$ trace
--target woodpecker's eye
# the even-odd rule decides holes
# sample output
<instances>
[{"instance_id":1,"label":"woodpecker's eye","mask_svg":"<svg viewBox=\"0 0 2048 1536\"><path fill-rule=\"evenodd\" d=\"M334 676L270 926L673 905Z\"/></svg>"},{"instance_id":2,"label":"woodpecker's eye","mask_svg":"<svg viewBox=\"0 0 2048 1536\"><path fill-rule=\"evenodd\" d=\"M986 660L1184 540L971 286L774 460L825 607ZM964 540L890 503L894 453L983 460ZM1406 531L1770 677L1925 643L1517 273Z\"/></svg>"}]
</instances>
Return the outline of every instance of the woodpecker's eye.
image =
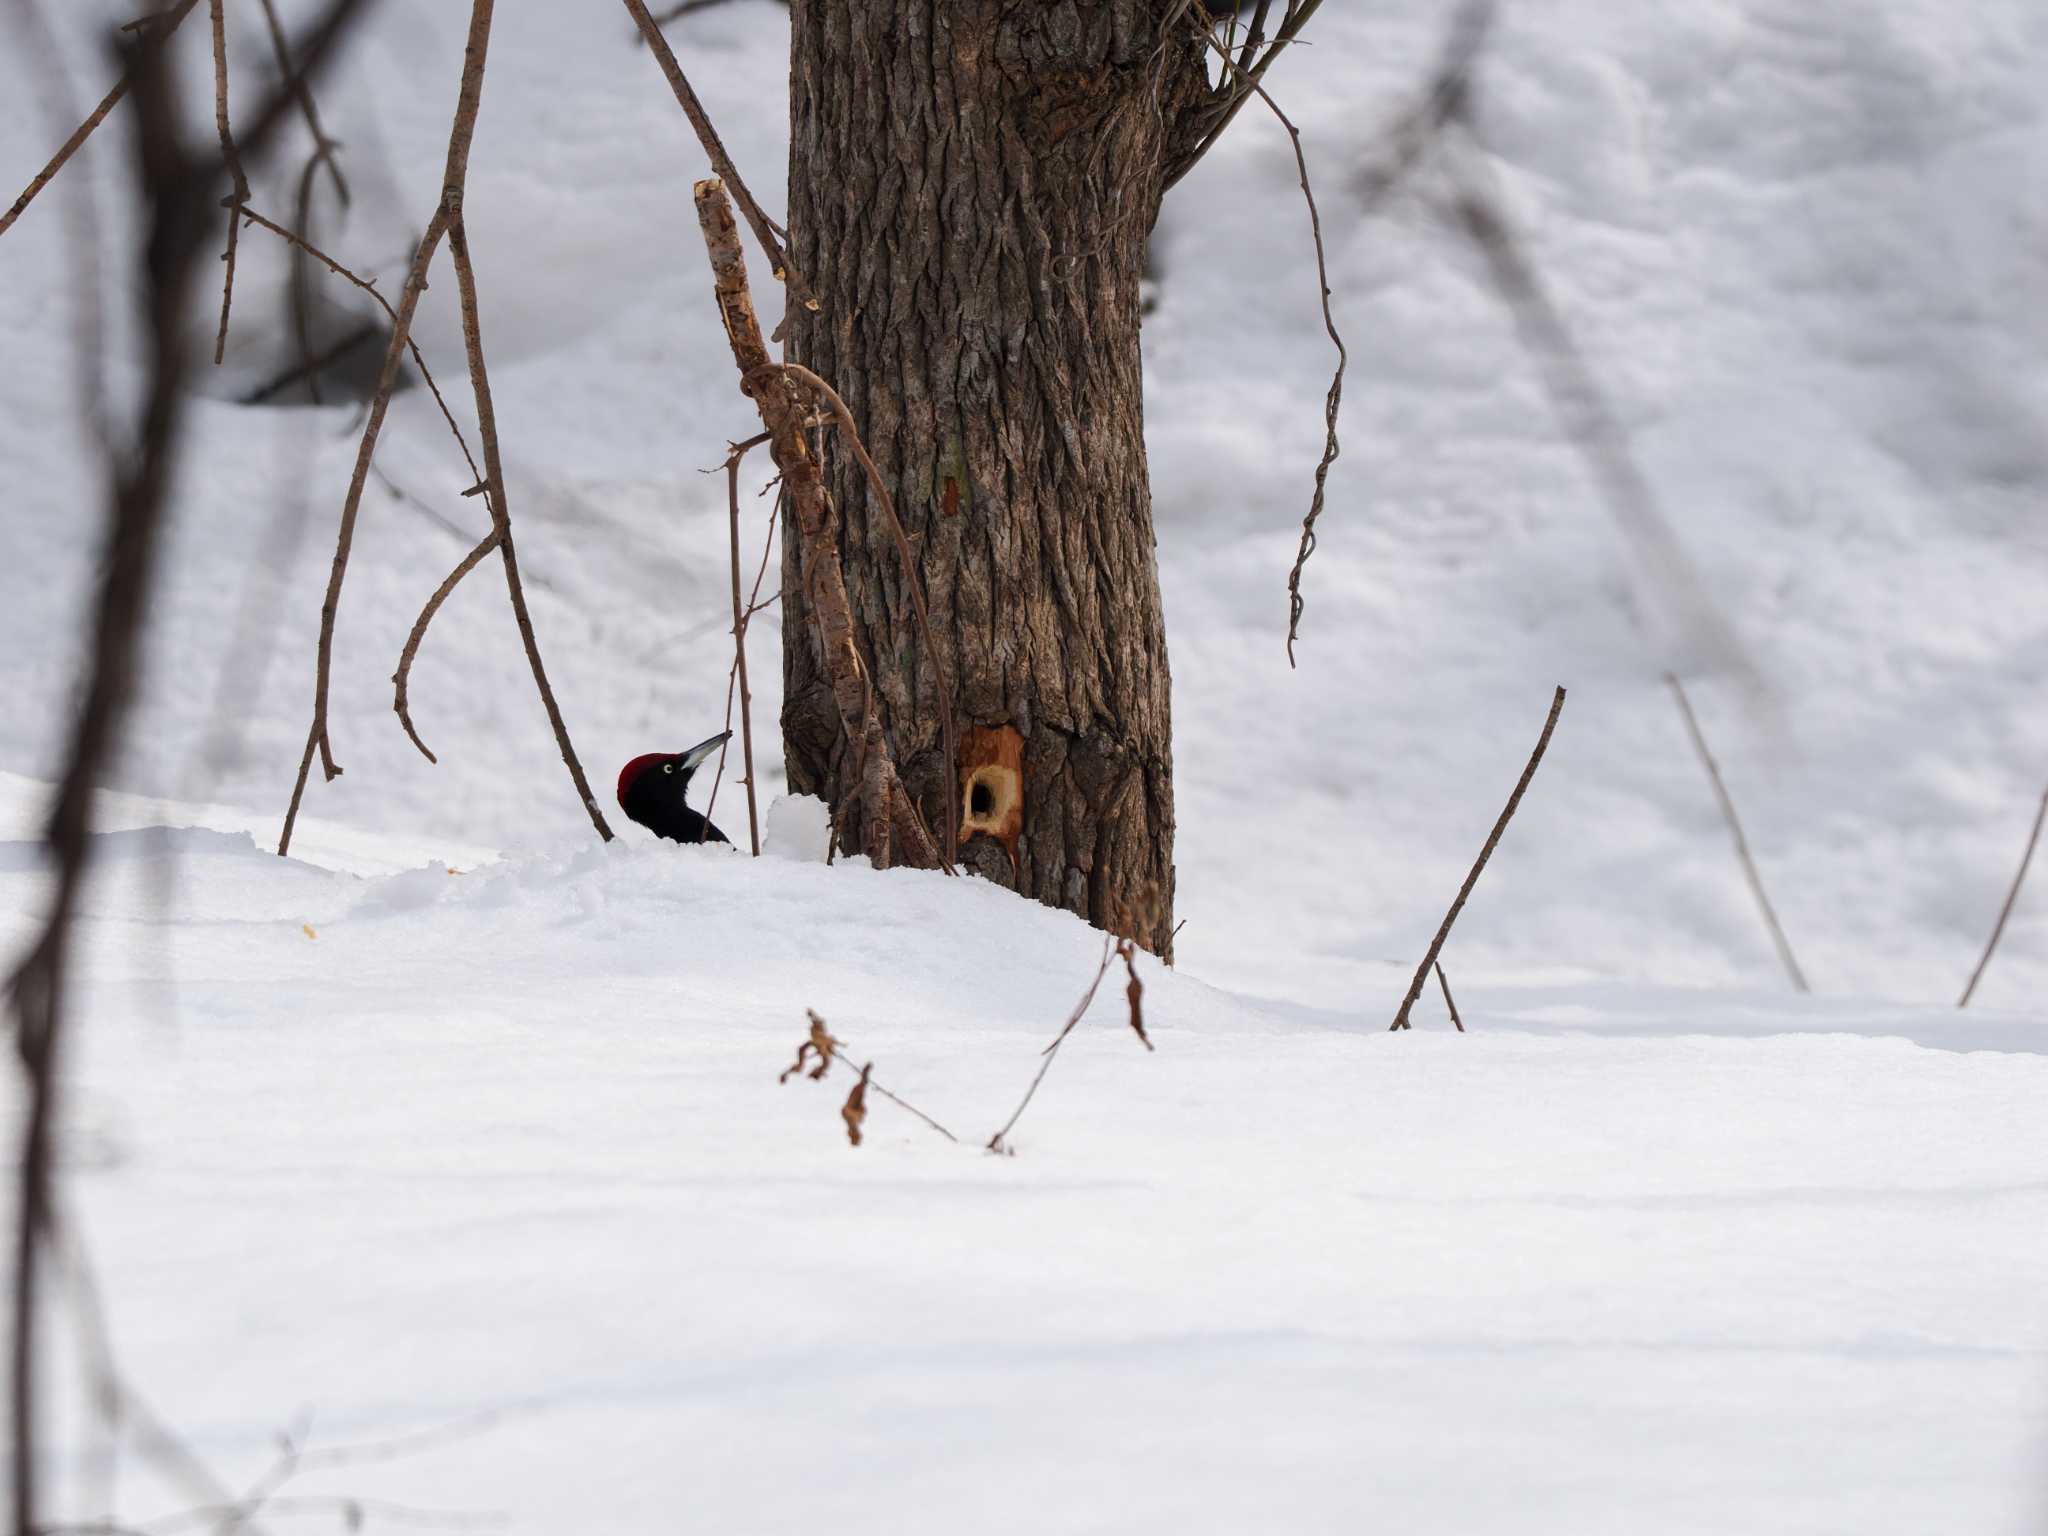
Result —
<instances>
[{"instance_id":1,"label":"woodpecker's eye","mask_svg":"<svg viewBox=\"0 0 2048 1536\"><path fill-rule=\"evenodd\" d=\"M663 763L663 770L665 774L671 774L675 771L673 763Z\"/></svg>"}]
</instances>

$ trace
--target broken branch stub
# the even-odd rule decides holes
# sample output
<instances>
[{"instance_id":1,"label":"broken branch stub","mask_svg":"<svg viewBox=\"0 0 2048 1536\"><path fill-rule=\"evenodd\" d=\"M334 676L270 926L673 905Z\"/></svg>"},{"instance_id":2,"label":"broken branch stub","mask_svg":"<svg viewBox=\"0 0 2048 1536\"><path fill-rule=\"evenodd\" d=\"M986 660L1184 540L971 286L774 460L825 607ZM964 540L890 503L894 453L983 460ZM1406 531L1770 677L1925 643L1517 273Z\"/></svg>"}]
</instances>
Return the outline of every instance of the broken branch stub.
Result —
<instances>
[{"instance_id":1,"label":"broken branch stub","mask_svg":"<svg viewBox=\"0 0 2048 1536\"><path fill-rule=\"evenodd\" d=\"M860 744L868 759L861 789L865 851L877 868L887 868L892 860L921 868L938 867L939 855L900 779L874 708L867 670L859 654L836 543L835 518L818 463L804 436L808 396L770 356L754 309L733 210L718 178L696 182L694 198L714 277L716 299L741 377L741 389L755 401L798 522L801 563L839 722L848 742Z\"/></svg>"}]
</instances>

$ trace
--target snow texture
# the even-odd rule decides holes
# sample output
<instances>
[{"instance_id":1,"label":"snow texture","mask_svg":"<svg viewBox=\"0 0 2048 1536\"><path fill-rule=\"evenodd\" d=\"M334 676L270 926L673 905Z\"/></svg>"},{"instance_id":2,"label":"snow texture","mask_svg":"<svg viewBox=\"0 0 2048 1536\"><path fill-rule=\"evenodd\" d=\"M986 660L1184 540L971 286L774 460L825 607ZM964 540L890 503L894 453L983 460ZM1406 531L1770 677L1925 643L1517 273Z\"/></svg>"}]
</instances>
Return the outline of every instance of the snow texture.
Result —
<instances>
[{"instance_id":1,"label":"snow texture","mask_svg":"<svg viewBox=\"0 0 2048 1536\"><path fill-rule=\"evenodd\" d=\"M489 565L442 610L412 678L427 764L390 717L389 673L420 604L486 525L426 392L394 404L363 514L337 634L334 784L313 783L290 860L270 855L308 720L316 617L358 411L234 405L292 358L279 251L246 235L230 359L193 410L145 695L100 799L63 1158L125 1368L230 1487L254 1483L302 1411L316 1447L429 1431L407 1454L302 1474L289 1488L504 1515L515 1530L2028 1532L2048 1523L2048 872L2037 870L1971 1010L1952 1007L2006 890L2047 768L2048 12L2033 0L1508 5L1478 78L1478 134L1507 208L1742 657L1713 665L1675 640L1686 594L1636 565L1431 171L1369 215L1357 190L1440 46L1441 5L1328 6L1269 79L1305 132L1353 369L1296 672L1284 658L1285 593L1330 367L1286 136L1252 112L1169 200L1155 236L1147 411L1175 692L1181 968L1139 960L1154 1054L1129 1034L1116 972L1000 1158L983 1154L1101 957L1080 923L974 883L823 861L823 808L778 794L779 606L753 621L766 860L623 834L598 847L567 784ZM605 7L501 6L467 201L512 506L541 642L591 778L717 730L729 651L722 445L752 430L720 337L687 193L703 162L652 62ZM139 380L117 118L1 242L0 954L19 948L48 881L34 841L74 691L102 486L73 404L93 374L121 401ZM357 194L321 242L391 286L437 188L465 7L385 6L320 96ZM687 69L767 205L781 206L786 13L736 0L671 28ZM49 11L68 69L0 57L0 187L24 183L104 85L103 30L133 13L96 0ZM1572 691L1550 755L1444 955L1469 1034L1453 1035L1432 989L1408 1035L1384 1027L1563 683ZM1788 992L1662 677L1683 671L1815 996ZM872 1095L865 1146L844 1142L845 1072L779 1085L811 1008L960 1147ZM70 1345L53 1471L81 1517L105 1512ZM418 334L467 429L452 283L439 280ZM118 1512L133 1521L183 1506L128 1457ZM263 77L260 29L230 6L244 92ZM73 349L92 292L105 330L89 371ZM258 184L266 212L289 205L284 166ZM177 45L200 79L201 21Z\"/></svg>"}]
</instances>

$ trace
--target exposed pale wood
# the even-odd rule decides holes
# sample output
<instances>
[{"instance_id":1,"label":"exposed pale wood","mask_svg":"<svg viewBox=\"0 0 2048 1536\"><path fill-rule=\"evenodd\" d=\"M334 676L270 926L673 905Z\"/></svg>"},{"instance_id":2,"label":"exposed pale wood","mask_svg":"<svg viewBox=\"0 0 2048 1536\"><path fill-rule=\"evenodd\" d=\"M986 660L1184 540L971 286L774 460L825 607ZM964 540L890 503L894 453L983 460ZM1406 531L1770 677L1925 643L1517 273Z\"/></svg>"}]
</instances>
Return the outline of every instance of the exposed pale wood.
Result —
<instances>
[{"instance_id":1,"label":"exposed pale wood","mask_svg":"<svg viewBox=\"0 0 2048 1536\"><path fill-rule=\"evenodd\" d=\"M718 178L697 182L693 195L712 270L718 307L741 375L742 388L756 403L800 533L795 580L785 580L784 592L800 587L806 596L801 612L815 625L827 668L837 724L848 738L864 742L865 771L830 800L836 806L857 793L862 801L862 846L877 867L888 867L893 857L918 867L936 867L939 855L900 786L889 744L883 733L856 639L836 544L834 510L804 431L807 392L772 361L754 309L732 207Z\"/></svg>"}]
</instances>

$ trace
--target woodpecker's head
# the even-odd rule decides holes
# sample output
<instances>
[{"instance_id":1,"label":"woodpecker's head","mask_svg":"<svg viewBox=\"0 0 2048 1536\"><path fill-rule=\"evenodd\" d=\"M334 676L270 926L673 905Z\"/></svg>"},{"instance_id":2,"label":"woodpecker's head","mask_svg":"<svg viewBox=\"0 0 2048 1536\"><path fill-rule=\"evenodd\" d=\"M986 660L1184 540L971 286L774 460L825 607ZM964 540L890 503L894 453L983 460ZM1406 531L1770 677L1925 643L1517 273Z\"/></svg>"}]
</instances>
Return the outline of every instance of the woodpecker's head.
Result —
<instances>
[{"instance_id":1,"label":"woodpecker's head","mask_svg":"<svg viewBox=\"0 0 2048 1536\"><path fill-rule=\"evenodd\" d=\"M620 770L616 796L627 817L664 837L686 842L725 839L686 804L687 787L695 770L730 738L730 731L721 733L681 753L653 753L636 756Z\"/></svg>"}]
</instances>

